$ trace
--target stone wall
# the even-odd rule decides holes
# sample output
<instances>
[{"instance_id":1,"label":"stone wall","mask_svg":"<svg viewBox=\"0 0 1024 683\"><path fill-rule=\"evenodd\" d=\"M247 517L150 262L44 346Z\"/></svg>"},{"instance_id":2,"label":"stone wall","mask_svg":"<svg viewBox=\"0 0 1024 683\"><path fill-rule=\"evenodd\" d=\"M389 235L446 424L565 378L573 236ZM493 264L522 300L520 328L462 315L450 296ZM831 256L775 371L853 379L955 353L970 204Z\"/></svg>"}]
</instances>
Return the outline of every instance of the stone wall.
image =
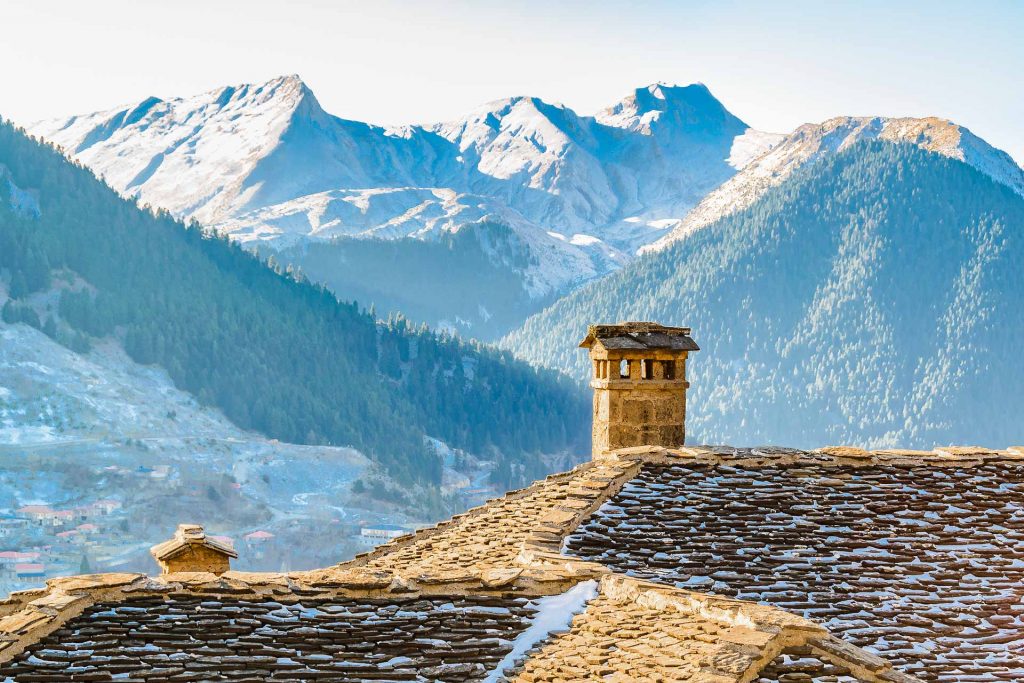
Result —
<instances>
[{"instance_id":1,"label":"stone wall","mask_svg":"<svg viewBox=\"0 0 1024 683\"><path fill-rule=\"evenodd\" d=\"M596 454L622 448L654 444L669 447L681 446L685 441L686 383L681 381L631 379L627 380L595 380L593 402L593 449Z\"/></svg>"}]
</instances>

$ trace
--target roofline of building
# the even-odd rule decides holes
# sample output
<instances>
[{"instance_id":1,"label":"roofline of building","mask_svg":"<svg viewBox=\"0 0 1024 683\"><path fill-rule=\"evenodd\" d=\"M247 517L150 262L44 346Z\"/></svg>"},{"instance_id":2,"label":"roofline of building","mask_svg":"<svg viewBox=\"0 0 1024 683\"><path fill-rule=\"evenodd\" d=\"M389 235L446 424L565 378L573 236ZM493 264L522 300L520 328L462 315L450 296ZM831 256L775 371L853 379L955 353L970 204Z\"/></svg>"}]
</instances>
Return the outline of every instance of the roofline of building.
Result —
<instances>
[{"instance_id":1,"label":"roofline of building","mask_svg":"<svg viewBox=\"0 0 1024 683\"><path fill-rule=\"evenodd\" d=\"M177 539L172 539L151 547L150 552L153 557L159 561L172 559L181 555L193 548L204 547L232 558L238 558L237 550L209 538L200 541L185 541Z\"/></svg>"},{"instance_id":2,"label":"roofline of building","mask_svg":"<svg viewBox=\"0 0 1024 683\"><path fill-rule=\"evenodd\" d=\"M594 460L502 496L440 524L405 535L340 565L311 571L279 573L229 571L219 576L207 572L153 575L118 573L51 578L46 588L15 592L0 601L0 664L10 660L93 605L125 602L144 597L202 596L209 599L296 602L306 599L381 599L404 600L433 596L506 595L536 597L560 593L583 581L598 579L601 595L670 610L683 610L721 625L749 627L770 635L759 665L766 666L776 654L796 645L809 646L820 658L852 668L863 681L909 682L918 680L893 669L885 660L831 636L823 626L775 607L661 585L613 573L607 567L561 553L562 541L638 473L645 464L692 463L764 466L972 466L1001 461L1024 462L1024 446L995 450L978 447L947 447L929 451L860 449L847 447L828 447L812 451L772 447L693 446L674 448L644 446L600 454ZM476 559L461 567L423 571L394 559L417 547L432 548L445 544ZM522 538L512 554L478 559L470 545L489 545L490 536ZM745 683L756 679L760 668L717 680ZM498 505L510 510L496 521L483 523ZM547 507L538 506L537 500L557 488ZM521 504L531 509L515 510Z\"/></svg>"}]
</instances>

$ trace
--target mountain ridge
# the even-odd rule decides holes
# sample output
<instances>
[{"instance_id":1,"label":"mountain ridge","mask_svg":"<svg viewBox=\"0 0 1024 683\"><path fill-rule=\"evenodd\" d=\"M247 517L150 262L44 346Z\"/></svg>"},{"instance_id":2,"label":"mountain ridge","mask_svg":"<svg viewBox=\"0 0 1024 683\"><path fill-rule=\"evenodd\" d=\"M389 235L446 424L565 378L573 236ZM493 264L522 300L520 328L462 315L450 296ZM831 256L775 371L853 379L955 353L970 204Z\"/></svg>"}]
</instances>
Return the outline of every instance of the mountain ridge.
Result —
<instances>
[{"instance_id":1,"label":"mountain ridge","mask_svg":"<svg viewBox=\"0 0 1024 683\"><path fill-rule=\"evenodd\" d=\"M888 119L881 117L837 117L781 136L755 130L733 115L702 83L676 87L661 82L638 88L590 117L531 96L501 97L448 122L386 127L339 118L323 110L309 86L294 74L259 85L231 86L188 98L148 99L140 104L35 127L33 132L79 152L77 158L128 195L183 217L191 216L248 247L276 256L348 297L346 289L389 311L485 340L498 338L554 299L748 205L804 165L865 138L909 143L963 160L1024 193L1024 172L1006 155L958 125L939 119ZM449 310L438 310L436 278L406 294L394 291L393 256L408 264L418 246L429 263L420 271L455 280L459 289L479 296L458 296ZM498 225L506 226L499 240L519 255L509 273L509 261L489 248L485 233ZM367 264L357 282L345 265L357 253ZM513 297L496 293L490 284L501 280L516 289ZM466 229L481 239L449 239ZM410 241L396 248L384 241Z\"/></svg>"},{"instance_id":2,"label":"mountain ridge","mask_svg":"<svg viewBox=\"0 0 1024 683\"><path fill-rule=\"evenodd\" d=\"M452 122L384 127L341 119L324 111L307 85L295 75L276 78L262 85L229 86L191 97L147 100L147 106L125 106L93 114L31 125L29 130L65 148L118 189L147 203L224 230L240 239L291 242L306 235L293 219L291 231L277 232L266 214L311 215L291 203L322 193L414 188L429 189L468 199L466 207L446 212L435 202L399 203L373 227L398 226L400 235L424 238L485 218L502 219L538 249L574 252L561 260L577 264L539 278L550 284L540 297L594 276L605 258L589 259L593 242L573 245L571 237L578 232L603 241L600 252L625 249L623 256L659 229L642 222L676 217L734 170L725 162L732 137L750 128L730 115L704 86L648 86L634 92L658 91L666 104L658 110L688 122L691 134L705 118L720 130L723 119L729 124L720 142L706 131L694 143L710 147L706 158L692 153L685 163L703 163L704 169L664 168L661 193L651 201L627 189L651 185L635 179L638 148L652 158L659 156L648 134L636 131L527 96L506 98L482 105ZM653 201L667 204L650 218L630 215ZM331 237L362 233L343 229L340 218ZM244 134L245 140L227 143L221 137ZM626 149L616 149L631 137L639 138ZM550 231L560 236L556 242L545 237Z\"/></svg>"},{"instance_id":3,"label":"mountain ridge","mask_svg":"<svg viewBox=\"0 0 1024 683\"><path fill-rule=\"evenodd\" d=\"M657 251L688 234L752 204L770 188L781 183L803 164L812 162L826 155L836 153L862 140L878 139L894 143L912 144L922 149L964 162L1024 196L1024 172L1007 153L992 146L963 126L939 117L910 118L839 116L818 124L803 124L760 156L753 159L734 176L703 198L700 203L659 240L640 249L641 253Z\"/></svg>"}]
</instances>

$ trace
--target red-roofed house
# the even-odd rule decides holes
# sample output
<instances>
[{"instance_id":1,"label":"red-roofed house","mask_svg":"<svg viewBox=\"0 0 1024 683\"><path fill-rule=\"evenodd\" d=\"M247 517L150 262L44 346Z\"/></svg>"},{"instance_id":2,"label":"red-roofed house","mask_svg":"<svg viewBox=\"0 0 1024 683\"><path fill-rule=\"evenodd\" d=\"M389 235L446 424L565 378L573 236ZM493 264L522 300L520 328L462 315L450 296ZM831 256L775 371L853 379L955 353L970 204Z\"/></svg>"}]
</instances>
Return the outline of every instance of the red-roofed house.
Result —
<instances>
[{"instance_id":1,"label":"red-roofed house","mask_svg":"<svg viewBox=\"0 0 1024 683\"><path fill-rule=\"evenodd\" d=\"M26 516L32 517L49 513L54 510L48 505L27 505L18 509L16 513Z\"/></svg>"},{"instance_id":2,"label":"red-roofed house","mask_svg":"<svg viewBox=\"0 0 1024 683\"><path fill-rule=\"evenodd\" d=\"M252 544L255 543L263 543L275 537L274 534L264 530L258 530L244 536L244 540L248 543Z\"/></svg>"},{"instance_id":3,"label":"red-roofed house","mask_svg":"<svg viewBox=\"0 0 1024 683\"><path fill-rule=\"evenodd\" d=\"M20 563L15 565L14 571L17 578L23 580L40 579L46 577L46 569L44 564L38 563Z\"/></svg>"},{"instance_id":4,"label":"red-roofed house","mask_svg":"<svg viewBox=\"0 0 1024 683\"><path fill-rule=\"evenodd\" d=\"M11 558L15 561L30 561L38 558L42 555L36 551L29 551L25 552L19 551L5 551L0 553L0 562L4 557Z\"/></svg>"},{"instance_id":5,"label":"red-roofed house","mask_svg":"<svg viewBox=\"0 0 1024 683\"><path fill-rule=\"evenodd\" d=\"M13 574L15 565L19 563L29 562L40 559L40 552L1 551L0 554L0 574Z\"/></svg>"},{"instance_id":6,"label":"red-roofed house","mask_svg":"<svg viewBox=\"0 0 1024 683\"><path fill-rule=\"evenodd\" d=\"M29 505L19 508L16 512L20 515L27 518L40 525L47 526L56 526L62 523L59 512L47 505Z\"/></svg>"}]
</instances>

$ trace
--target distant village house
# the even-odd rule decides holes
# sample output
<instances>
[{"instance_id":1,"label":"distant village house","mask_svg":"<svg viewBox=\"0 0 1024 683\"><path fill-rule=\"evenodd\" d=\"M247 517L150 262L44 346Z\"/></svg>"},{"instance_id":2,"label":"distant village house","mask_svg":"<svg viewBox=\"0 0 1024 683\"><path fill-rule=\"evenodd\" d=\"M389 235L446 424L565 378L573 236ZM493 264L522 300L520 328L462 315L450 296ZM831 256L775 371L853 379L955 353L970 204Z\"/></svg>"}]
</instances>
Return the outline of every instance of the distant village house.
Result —
<instances>
[{"instance_id":1,"label":"distant village house","mask_svg":"<svg viewBox=\"0 0 1024 683\"><path fill-rule=\"evenodd\" d=\"M360 532L360 542L365 545L374 546L379 545L393 539L409 533L408 529L399 525L387 524L378 524L376 525L363 527Z\"/></svg>"}]
</instances>

